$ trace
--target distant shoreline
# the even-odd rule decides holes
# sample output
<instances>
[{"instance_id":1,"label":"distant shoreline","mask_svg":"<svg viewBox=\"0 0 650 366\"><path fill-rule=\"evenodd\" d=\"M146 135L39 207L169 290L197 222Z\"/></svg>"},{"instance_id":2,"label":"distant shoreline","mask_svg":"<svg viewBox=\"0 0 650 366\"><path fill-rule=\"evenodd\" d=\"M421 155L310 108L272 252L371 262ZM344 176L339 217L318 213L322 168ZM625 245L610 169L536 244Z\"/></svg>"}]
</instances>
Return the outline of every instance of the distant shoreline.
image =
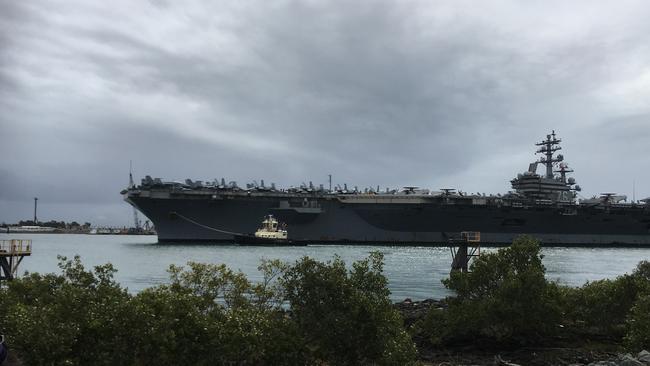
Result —
<instances>
[{"instance_id":1,"label":"distant shoreline","mask_svg":"<svg viewBox=\"0 0 650 366\"><path fill-rule=\"evenodd\" d=\"M25 227L9 226L7 227L0 227L0 233L9 234L74 234L97 235L143 235L154 236L158 234L152 232L139 232L135 229L129 228L83 229L79 230L48 227ZM101 232L101 230L106 230L111 232ZM93 232L94 229L97 232Z\"/></svg>"}]
</instances>

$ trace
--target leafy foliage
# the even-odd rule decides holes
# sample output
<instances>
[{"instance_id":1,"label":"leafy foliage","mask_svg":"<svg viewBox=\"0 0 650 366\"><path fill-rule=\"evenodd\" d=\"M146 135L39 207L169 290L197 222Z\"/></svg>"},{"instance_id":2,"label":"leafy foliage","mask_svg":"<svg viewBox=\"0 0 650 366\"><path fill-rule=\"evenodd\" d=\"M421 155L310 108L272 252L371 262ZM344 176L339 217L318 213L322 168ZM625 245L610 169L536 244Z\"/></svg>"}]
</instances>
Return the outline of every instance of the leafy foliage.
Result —
<instances>
[{"instance_id":1,"label":"leafy foliage","mask_svg":"<svg viewBox=\"0 0 650 366\"><path fill-rule=\"evenodd\" d=\"M401 318L390 302L381 253L374 253L349 267L339 258L324 263L306 257L290 265L279 261L263 261L258 268L264 278L258 283L252 283L240 272L233 271L225 266L190 262L186 267L170 266L170 282L132 295L114 281L115 269L109 264L86 270L77 256L72 261L60 256L61 274L30 274L0 289L0 332L6 335L9 346L20 353L26 365L208 365L217 364L300 365L412 364L417 356L414 344L404 329ZM560 323L567 329L596 329L603 334L615 334L634 350L650 347L650 262L641 262L633 273L610 280L595 281L578 288L563 287L546 280L539 244L531 238L521 237L510 247L482 256L472 264L470 273L454 273L443 283L457 295L446 300L447 309L432 309L415 330L435 344L483 341L506 343L528 343L555 334Z\"/></svg>"},{"instance_id":2,"label":"leafy foliage","mask_svg":"<svg viewBox=\"0 0 650 366\"><path fill-rule=\"evenodd\" d=\"M447 299L448 310L432 309L414 329L416 334L425 336L435 345L481 339L507 343L511 342L524 343L555 335L559 329L564 329L564 336L571 334L579 338L592 335L603 335L622 340L624 335L628 345L636 347L649 347L650 319L647 315L650 311L650 262L644 261L639 264L632 274L620 276L616 279L595 281L578 288L565 287L546 280L539 245L535 240L527 237L520 237L508 248L482 256L473 263L469 273L452 273L449 279L443 280L445 285L456 292L456 296Z\"/></svg>"},{"instance_id":3,"label":"leafy foliage","mask_svg":"<svg viewBox=\"0 0 650 366\"><path fill-rule=\"evenodd\" d=\"M171 266L169 284L149 288L134 296L129 294L112 279L115 271L111 265L98 266L91 271L85 269L77 256L72 261L60 257L61 276L32 274L11 282L7 288L0 289L0 333L6 334L11 347L19 352L27 365L198 365L231 364L280 365L313 364L406 364L414 360L415 348L401 325L401 319L390 305L380 254L373 254L369 259L355 263L349 273L340 259L326 264L305 258L291 266L277 261L263 261L259 268L264 277L260 283L251 283L242 273L233 271L223 265L188 263L188 268ZM309 300L302 296L315 296Z\"/></svg>"},{"instance_id":4,"label":"leafy foliage","mask_svg":"<svg viewBox=\"0 0 650 366\"><path fill-rule=\"evenodd\" d=\"M565 306L568 318L572 320L579 326L581 325L619 334L623 332L622 326L637 297L638 288L632 276L626 275L613 280L601 280L588 283L579 288L566 291Z\"/></svg>"},{"instance_id":5,"label":"leafy foliage","mask_svg":"<svg viewBox=\"0 0 650 366\"><path fill-rule=\"evenodd\" d=\"M113 281L114 268L109 264L95 267L93 272L85 270L78 257L68 262L65 257L60 257L60 266L63 276L32 274L22 280L10 282L8 287L2 294L2 310L0 317L0 331L8 335L10 341L17 349L22 350L28 364L122 364L116 354L115 349L129 349L127 337L128 328L121 327L120 321L128 310L129 295Z\"/></svg>"},{"instance_id":6,"label":"leafy foliage","mask_svg":"<svg viewBox=\"0 0 650 366\"><path fill-rule=\"evenodd\" d=\"M133 298L132 307L136 314L136 325L134 329L142 332L133 336L133 343L138 351L136 356L137 364L184 364L188 365L209 364L291 364L306 362L294 325L287 320L278 302L272 303L273 292L268 287L283 266L278 262L267 262L260 266L264 276L263 284L252 285L243 274L234 272L225 266L189 262L189 270L174 266L170 267L171 283L143 291Z\"/></svg>"},{"instance_id":7,"label":"leafy foliage","mask_svg":"<svg viewBox=\"0 0 650 366\"><path fill-rule=\"evenodd\" d=\"M646 293L637 300L631 310L627 322L627 326L628 330L625 339L627 345L631 350L650 349L650 294Z\"/></svg>"},{"instance_id":8,"label":"leafy foliage","mask_svg":"<svg viewBox=\"0 0 650 366\"><path fill-rule=\"evenodd\" d=\"M590 282L579 288L565 288L563 301L567 320L573 322L575 326L582 326L594 329L598 331L612 335L622 336L626 332L625 322L637 300L645 294L650 294L650 262L641 261L631 275L622 275L613 280L608 279Z\"/></svg>"},{"instance_id":9,"label":"leafy foliage","mask_svg":"<svg viewBox=\"0 0 650 366\"><path fill-rule=\"evenodd\" d=\"M407 364L414 361L416 352L414 345L403 327L400 315L392 306L388 296L387 279L382 275L383 265L383 256L379 253L372 253L368 259L354 263L352 271L348 271L340 257L329 263L322 263L306 257L290 268L282 279L282 283L286 290L286 298L291 304L292 316L308 346L318 358L337 365L378 364Z\"/></svg>"},{"instance_id":10,"label":"leafy foliage","mask_svg":"<svg viewBox=\"0 0 650 366\"><path fill-rule=\"evenodd\" d=\"M545 271L538 241L524 236L515 240L510 248L501 249L495 253L484 254L473 262L469 272L453 272L449 279L442 280L446 287L455 291L457 296L448 299L448 309L444 312L434 308L424 321L421 327L434 344L482 338L502 342L524 342L533 341L544 335L553 334L561 317L561 310L557 300L559 291L557 284L547 282L544 277Z\"/></svg>"},{"instance_id":11,"label":"leafy foliage","mask_svg":"<svg viewBox=\"0 0 650 366\"><path fill-rule=\"evenodd\" d=\"M642 281L645 281L646 285L650 285L650 261L644 260L639 263L633 273L633 275Z\"/></svg>"}]
</instances>

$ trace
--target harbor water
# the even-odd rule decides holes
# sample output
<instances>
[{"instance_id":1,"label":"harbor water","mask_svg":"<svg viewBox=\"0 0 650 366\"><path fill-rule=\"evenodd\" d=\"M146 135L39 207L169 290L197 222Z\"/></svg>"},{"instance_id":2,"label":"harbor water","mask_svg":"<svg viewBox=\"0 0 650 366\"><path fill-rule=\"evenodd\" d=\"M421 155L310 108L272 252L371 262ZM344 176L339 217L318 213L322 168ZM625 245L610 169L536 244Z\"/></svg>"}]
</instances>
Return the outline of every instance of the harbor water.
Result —
<instances>
[{"instance_id":1,"label":"harbor water","mask_svg":"<svg viewBox=\"0 0 650 366\"><path fill-rule=\"evenodd\" d=\"M383 252L385 261L384 273L388 279L392 300L399 301L408 298L419 300L427 298L441 298L449 294L440 281L449 275L451 259L450 248L371 246L335 246L265 247L199 244L158 244L155 236L54 234L0 234L0 239L32 239L34 253L22 262L19 269L21 274L25 271L42 273L59 272L57 254L71 258L78 254L87 267L111 262L117 270L116 280L132 293L166 282L168 278L166 271L170 264L182 265L190 261L209 263L223 263L235 270L240 270L255 282L261 278L257 268L262 259L278 259L292 263L305 255L323 261L332 260L337 254L348 264L366 257L372 251ZM579 286L589 281L615 277L632 271L640 260L650 260L650 249L610 248L542 248L548 278L570 286ZM484 252L497 249L483 249Z\"/></svg>"}]
</instances>

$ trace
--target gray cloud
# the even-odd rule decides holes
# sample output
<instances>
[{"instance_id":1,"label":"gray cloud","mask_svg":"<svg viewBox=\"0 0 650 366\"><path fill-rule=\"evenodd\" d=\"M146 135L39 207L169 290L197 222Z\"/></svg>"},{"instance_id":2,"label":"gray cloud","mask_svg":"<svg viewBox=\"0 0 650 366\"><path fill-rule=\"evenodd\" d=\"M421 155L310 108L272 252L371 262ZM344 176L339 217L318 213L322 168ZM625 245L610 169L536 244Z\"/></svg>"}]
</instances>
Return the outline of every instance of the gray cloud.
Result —
<instances>
[{"instance_id":1,"label":"gray cloud","mask_svg":"<svg viewBox=\"0 0 650 366\"><path fill-rule=\"evenodd\" d=\"M226 177L244 182L263 178L286 186L306 181L325 182L330 172L337 182L363 186L419 185L434 188L453 186L470 191L503 192L509 189L507 181L534 159L531 145L554 128L565 140L565 153L587 195L616 190L631 195L631 180L636 180L637 196L650 195L647 150L650 127L650 49L648 45L650 6L640 0L618 4L550 1L535 5L504 1L477 4L473 2L294 2L252 3L230 2L39 2L0 2L0 132L2 136L0 175L0 221L14 221L25 216L22 207L31 207L31 197L38 195L53 218L84 220L87 216L106 224L128 224L129 206L120 203L119 190L125 186L129 160L135 160L136 176L149 174L170 179Z\"/></svg>"}]
</instances>

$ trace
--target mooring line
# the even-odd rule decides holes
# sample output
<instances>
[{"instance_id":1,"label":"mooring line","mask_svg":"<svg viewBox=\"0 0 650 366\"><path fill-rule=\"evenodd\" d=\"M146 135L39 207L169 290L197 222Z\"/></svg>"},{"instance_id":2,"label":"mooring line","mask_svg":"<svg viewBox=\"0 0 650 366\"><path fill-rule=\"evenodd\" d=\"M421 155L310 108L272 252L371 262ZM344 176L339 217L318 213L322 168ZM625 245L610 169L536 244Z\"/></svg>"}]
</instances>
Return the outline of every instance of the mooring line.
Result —
<instances>
[{"instance_id":1,"label":"mooring line","mask_svg":"<svg viewBox=\"0 0 650 366\"><path fill-rule=\"evenodd\" d=\"M228 231L219 229L202 224L180 214L176 212L171 212L172 215L175 215L191 223L203 228L217 232L230 235L246 236L250 236L250 234L246 234Z\"/></svg>"}]
</instances>

